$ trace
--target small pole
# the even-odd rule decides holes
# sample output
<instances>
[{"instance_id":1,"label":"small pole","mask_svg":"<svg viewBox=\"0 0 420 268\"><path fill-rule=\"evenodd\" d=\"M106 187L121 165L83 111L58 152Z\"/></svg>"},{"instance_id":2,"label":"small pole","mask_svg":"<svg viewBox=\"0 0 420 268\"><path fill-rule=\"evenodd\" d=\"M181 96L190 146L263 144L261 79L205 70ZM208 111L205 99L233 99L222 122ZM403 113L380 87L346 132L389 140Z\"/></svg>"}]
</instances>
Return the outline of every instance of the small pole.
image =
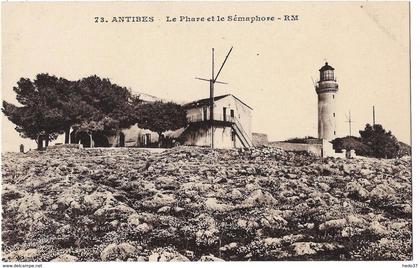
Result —
<instances>
[{"instance_id":1,"label":"small pole","mask_svg":"<svg viewBox=\"0 0 420 268\"><path fill-rule=\"evenodd\" d=\"M349 125L349 137L351 137L351 124L353 121L351 119L351 112L349 109L349 113L348 120L346 121Z\"/></svg>"},{"instance_id":2,"label":"small pole","mask_svg":"<svg viewBox=\"0 0 420 268\"><path fill-rule=\"evenodd\" d=\"M213 150L214 146L214 125L213 127L214 119L214 81L215 83L214 76L214 48L212 48L212 78L210 81L210 115L211 133L211 147Z\"/></svg>"},{"instance_id":3,"label":"small pole","mask_svg":"<svg viewBox=\"0 0 420 268\"><path fill-rule=\"evenodd\" d=\"M351 111L349 111L349 128L350 138L351 136L351 125L352 121L351 120Z\"/></svg>"},{"instance_id":4,"label":"small pole","mask_svg":"<svg viewBox=\"0 0 420 268\"><path fill-rule=\"evenodd\" d=\"M375 106L373 106L373 127L375 124Z\"/></svg>"}]
</instances>

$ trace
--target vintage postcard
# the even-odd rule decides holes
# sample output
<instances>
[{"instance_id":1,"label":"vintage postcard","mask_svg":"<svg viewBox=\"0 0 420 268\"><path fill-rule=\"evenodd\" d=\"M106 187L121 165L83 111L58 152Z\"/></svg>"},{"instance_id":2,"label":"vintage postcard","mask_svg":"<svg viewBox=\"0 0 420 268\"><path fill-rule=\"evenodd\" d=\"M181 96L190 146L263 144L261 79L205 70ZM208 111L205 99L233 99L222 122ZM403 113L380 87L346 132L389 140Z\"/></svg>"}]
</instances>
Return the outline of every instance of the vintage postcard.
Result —
<instances>
[{"instance_id":1,"label":"vintage postcard","mask_svg":"<svg viewBox=\"0 0 420 268\"><path fill-rule=\"evenodd\" d=\"M1 206L1 258L4 266L18 262L43 263L78 262L239 261L398 261L412 268L413 252L410 68L410 3L406 2L182 2L2 2Z\"/></svg>"}]
</instances>

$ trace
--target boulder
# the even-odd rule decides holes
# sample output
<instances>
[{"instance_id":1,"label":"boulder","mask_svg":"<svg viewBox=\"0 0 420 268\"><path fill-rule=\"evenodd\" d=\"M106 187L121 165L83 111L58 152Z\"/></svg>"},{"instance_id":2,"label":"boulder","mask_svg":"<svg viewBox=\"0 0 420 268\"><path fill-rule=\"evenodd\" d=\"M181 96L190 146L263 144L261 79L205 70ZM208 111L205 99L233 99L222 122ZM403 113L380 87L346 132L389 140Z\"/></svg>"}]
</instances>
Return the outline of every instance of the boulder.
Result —
<instances>
[{"instance_id":1,"label":"boulder","mask_svg":"<svg viewBox=\"0 0 420 268\"><path fill-rule=\"evenodd\" d=\"M349 196L353 196L359 199L364 200L368 198L369 194L370 193L359 184L359 183L352 181L347 184L345 190Z\"/></svg>"},{"instance_id":2,"label":"boulder","mask_svg":"<svg viewBox=\"0 0 420 268\"><path fill-rule=\"evenodd\" d=\"M344 217L343 219L330 220L323 223L319 226L319 230L321 231L333 229L340 229L347 225L347 221Z\"/></svg>"},{"instance_id":3,"label":"boulder","mask_svg":"<svg viewBox=\"0 0 420 268\"><path fill-rule=\"evenodd\" d=\"M386 227L385 227L382 225L377 221L373 221L370 225L369 227L369 231L373 234L379 236L384 236L388 234L389 234L389 232Z\"/></svg>"},{"instance_id":4,"label":"boulder","mask_svg":"<svg viewBox=\"0 0 420 268\"><path fill-rule=\"evenodd\" d=\"M160 210L159 208L157 212L160 213L164 213L164 214L169 212L171 209L171 207L169 206L164 206L160 208Z\"/></svg>"},{"instance_id":5,"label":"boulder","mask_svg":"<svg viewBox=\"0 0 420 268\"><path fill-rule=\"evenodd\" d=\"M154 250L152 254L147 259L151 262L180 262L189 261L189 259L175 250L171 248L165 249L167 248L159 248L155 250Z\"/></svg>"},{"instance_id":6,"label":"boulder","mask_svg":"<svg viewBox=\"0 0 420 268\"><path fill-rule=\"evenodd\" d=\"M297 242L292 244L293 252L294 250L295 255L299 256L304 255L312 255L317 253L318 252L314 249L315 243L309 242Z\"/></svg>"},{"instance_id":7,"label":"boulder","mask_svg":"<svg viewBox=\"0 0 420 268\"><path fill-rule=\"evenodd\" d=\"M79 259L75 256L68 254L63 254L57 257L50 261L53 262L77 262L78 260Z\"/></svg>"},{"instance_id":8,"label":"boulder","mask_svg":"<svg viewBox=\"0 0 420 268\"><path fill-rule=\"evenodd\" d=\"M205 205L208 210L213 211L225 212L234 209L234 206L226 204L221 203L220 204L216 198L209 198L205 201Z\"/></svg>"},{"instance_id":9,"label":"boulder","mask_svg":"<svg viewBox=\"0 0 420 268\"><path fill-rule=\"evenodd\" d=\"M215 257L215 256L211 254L209 255L205 255L201 256L200 260L198 261L213 262L223 262L224 260L220 258Z\"/></svg>"},{"instance_id":10,"label":"boulder","mask_svg":"<svg viewBox=\"0 0 420 268\"><path fill-rule=\"evenodd\" d=\"M25 250L21 249L22 250L13 251L7 254L4 254L3 258L8 261L10 262L27 261L34 261L35 259L38 255L38 250L34 248L30 248Z\"/></svg>"},{"instance_id":11,"label":"boulder","mask_svg":"<svg viewBox=\"0 0 420 268\"><path fill-rule=\"evenodd\" d=\"M24 196L23 198L19 199L20 203L18 210L18 211L21 215L25 217L30 217L31 215L30 214L36 211L40 210L43 204L41 200L41 196L38 192L34 194L29 194Z\"/></svg>"},{"instance_id":12,"label":"boulder","mask_svg":"<svg viewBox=\"0 0 420 268\"><path fill-rule=\"evenodd\" d=\"M240 199L244 196L243 195L238 189L233 189L230 194L230 197L234 199L235 200Z\"/></svg>"},{"instance_id":13,"label":"boulder","mask_svg":"<svg viewBox=\"0 0 420 268\"><path fill-rule=\"evenodd\" d=\"M109 205L117 203L112 193L108 192L100 192L96 191L92 193L83 197L83 204L90 209L95 210L99 209L100 208L105 205Z\"/></svg>"},{"instance_id":14,"label":"boulder","mask_svg":"<svg viewBox=\"0 0 420 268\"><path fill-rule=\"evenodd\" d=\"M112 243L103 249L100 255L102 261L126 260L130 257L135 257L136 249L136 247L128 243L124 243L118 244Z\"/></svg>"},{"instance_id":15,"label":"boulder","mask_svg":"<svg viewBox=\"0 0 420 268\"><path fill-rule=\"evenodd\" d=\"M264 192L260 189L252 192L249 197L245 199L244 204L247 205L253 206L260 205L274 205L278 203L278 201L268 192Z\"/></svg>"},{"instance_id":16,"label":"boulder","mask_svg":"<svg viewBox=\"0 0 420 268\"><path fill-rule=\"evenodd\" d=\"M160 208L164 206L171 206L175 204L176 202L176 200L173 194L170 194L156 193L152 198L145 201L144 201L143 205L146 207L153 208Z\"/></svg>"},{"instance_id":17,"label":"boulder","mask_svg":"<svg viewBox=\"0 0 420 268\"><path fill-rule=\"evenodd\" d=\"M143 224L139 224L136 228L136 230L143 234L150 232L153 228L152 226L146 223L141 223Z\"/></svg>"},{"instance_id":18,"label":"boulder","mask_svg":"<svg viewBox=\"0 0 420 268\"><path fill-rule=\"evenodd\" d=\"M124 204L120 204L116 206L105 205L104 207L103 207L99 209L94 212L94 216L101 220L111 221L117 219L126 219L136 211L132 208Z\"/></svg>"}]
</instances>

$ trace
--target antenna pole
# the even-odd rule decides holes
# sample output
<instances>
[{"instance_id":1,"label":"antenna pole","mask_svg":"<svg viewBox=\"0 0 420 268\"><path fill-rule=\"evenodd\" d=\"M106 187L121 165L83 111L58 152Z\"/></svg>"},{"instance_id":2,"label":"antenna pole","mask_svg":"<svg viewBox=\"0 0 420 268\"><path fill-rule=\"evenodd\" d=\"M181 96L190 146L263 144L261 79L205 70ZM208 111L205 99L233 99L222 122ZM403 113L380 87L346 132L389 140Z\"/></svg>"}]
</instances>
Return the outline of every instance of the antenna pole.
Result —
<instances>
[{"instance_id":1,"label":"antenna pole","mask_svg":"<svg viewBox=\"0 0 420 268\"><path fill-rule=\"evenodd\" d=\"M212 80L214 80L214 48L212 48Z\"/></svg>"},{"instance_id":2,"label":"antenna pole","mask_svg":"<svg viewBox=\"0 0 420 268\"><path fill-rule=\"evenodd\" d=\"M211 75L212 75L211 79L195 78L200 80L209 81L210 87L210 95L209 102L210 118L211 140L211 148L214 148L214 84L217 83L226 84L225 82L221 82L217 81L217 79L229 56L233 48L234 47L231 47L219 70L215 77L215 70L214 65L215 67L214 60L214 48L212 48L212 66Z\"/></svg>"},{"instance_id":3,"label":"antenna pole","mask_svg":"<svg viewBox=\"0 0 420 268\"><path fill-rule=\"evenodd\" d=\"M351 115L351 111L349 111L349 133L351 138L351 122L352 124Z\"/></svg>"},{"instance_id":4,"label":"antenna pole","mask_svg":"<svg viewBox=\"0 0 420 268\"><path fill-rule=\"evenodd\" d=\"M375 106L373 106L373 127L375 124Z\"/></svg>"},{"instance_id":5,"label":"antenna pole","mask_svg":"<svg viewBox=\"0 0 420 268\"><path fill-rule=\"evenodd\" d=\"M215 78L213 79L216 81L221 71L224 66L224 65L226 62L233 48L232 46L228 53L226 57L225 58L225 59L220 68Z\"/></svg>"},{"instance_id":6,"label":"antenna pole","mask_svg":"<svg viewBox=\"0 0 420 268\"><path fill-rule=\"evenodd\" d=\"M351 137L351 126L352 122L355 122L351 120L351 111L349 110L348 120L346 121L349 125L349 137Z\"/></svg>"},{"instance_id":7,"label":"antenna pole","mask_svg":"<svg viewBox=\"0 0 420 268\"><path fill-rule=\"evenodd\" d=\"M214 146L214 125L213 127L214 119L214 81L215 83L214 74L214 48L212 48L212 78L210 81L210 116L211 134L211 147L213 150Z\"/></svg>"}]
</instances>

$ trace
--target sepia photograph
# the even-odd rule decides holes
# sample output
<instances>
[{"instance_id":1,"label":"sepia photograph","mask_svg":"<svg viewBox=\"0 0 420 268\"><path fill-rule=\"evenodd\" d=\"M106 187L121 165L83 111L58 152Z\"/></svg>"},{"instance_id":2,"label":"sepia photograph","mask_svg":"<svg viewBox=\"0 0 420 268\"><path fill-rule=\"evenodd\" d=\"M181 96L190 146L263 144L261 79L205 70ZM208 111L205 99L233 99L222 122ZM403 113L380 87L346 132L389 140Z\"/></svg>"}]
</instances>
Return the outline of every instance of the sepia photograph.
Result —
<instances>
[{"instance_id":1,"label":"sepia photograph","mask_svg":"<svg viewBox=\"0 0 420 268\"><path fill-rule=\"evenodd\" d=\"M11 267L15 263L32 263L141 262L302 261L399 261L396 267L409 267L414 259L411 101L410 2L343 1L339 2L2 2L1 23L2 64L1 97L1 267Z\"/></svg>"}]
</instances>

